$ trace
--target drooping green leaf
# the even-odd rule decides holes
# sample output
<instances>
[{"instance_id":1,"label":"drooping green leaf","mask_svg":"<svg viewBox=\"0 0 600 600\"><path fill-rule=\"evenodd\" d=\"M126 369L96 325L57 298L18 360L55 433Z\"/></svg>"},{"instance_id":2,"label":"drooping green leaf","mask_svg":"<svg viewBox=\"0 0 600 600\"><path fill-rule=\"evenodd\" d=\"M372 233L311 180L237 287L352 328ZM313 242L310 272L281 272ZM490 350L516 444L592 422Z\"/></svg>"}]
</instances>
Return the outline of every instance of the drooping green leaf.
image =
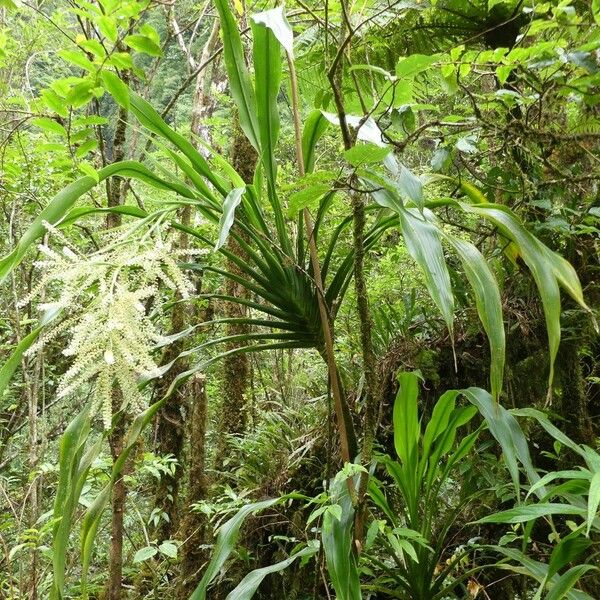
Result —
<instances>
[{"instance_id":1,"label":"drooping green leaf","mask_svg":"<svg viewBox=\"0 0 600 600\"><path fill-rule=\"evenodd\" d=\"M585 450L578 444L577 444L559 429L551 423L547 416L540 410L530 407L526 407L521 409L514 409L511 411L514 416L524 416L536 419L541 426L553 437L559 442L584 458L586 458Z\"/></svg>"},{"instance_id":2,"label":"drooping green leaf","mask_svg":"<svg viewBox=\"0 0 600 600\"><path fill-rule=\"evenodd\" d=\"M42 330L42 327L37 327L21 340L20 342L0 368L0 397L8 385L15 371L21 363L22 356L36 340Z\"/></svg>"},{"instance_id":3,"label":"drooping green leaf","mask_svg":"<svg viewBox=\"0 0 600 600\"><path fill-rule=\"evenodd\" d=\"M287 497L275 498L248 504L243 507L229 520L220 527L216 542L213 551L211 559L204 572L202 579L191 596L189 600L206 600L206 592L209 586L221 569L223 565L234 549L239 533L241 527L246 517L271 507L289 498Z\"/></svg>"},{"instance_id":4,"label":"drooping green leaf","mask_svg":"<svg viewBox=\"0 0 600 600\"><path fill-rule=\"evenodd\" d=\"M505 358L505 335L501 299L497 281L479 250L472 244L455 236L445 235L445 237L460 257L467 278L474 292L478 314L489 340L491 361L490 378L492 395L497 400L502 389Z\"/></svg>"},{"instance_id":5,"label":"drooping green leaf","mask_svg":"<svg viewBox=\"0 0 600 600\"><path fill-rule=\"evenodd\" d=\"M422 207L423 201L423 197L422 184L421 180L408 169L404 165L400 165L400 169L398 173L398 188L402 196L406 197L413 202L419 207Z\"/></svg>"},{"instance_id":6,"label":"drooping green leaf","mask_svg":"<svg viewBox=\"0 0 600 600\"><path fill-rule=\"evenodd\" d=\"M581 535L580 531L575 531L564 538L556 545L552 551L549 562L549 568L547 578L549 580L564 567L571 562L575 562L581 555L591 544L590 540Z\"/></svg>"},{"instance_id":7,"label":"drooping green leaf","mask_svg":"<svg viewBox=\"0 0 600 600\"><path fill-rule=\"evenodd\" d=\"M44 222L55 224L63 218L80 197L92 189L97 183L93 177L86 176L71 183L55 196L41 213L34 220L20 239L11 253L0 260L0 284L4 281L13 268L20 263L30 246L45 233ZM173 191L189 198L195 197L188 189L181 185L162 180L146 167L135 161L125 161L114 163L98 171L98 182L114 175L136 178L141 180L160 189Z\"/></svg>"},{"instance_id":8,"label":"drooping green leaf","mask_svg":"<svg viewBox=\"0 0 600 600\"><path fill-rule=\"evenodd\" d=\"M553 584L545 600L561 600L566 597L569 592L584 574L598 568L590 564L582 564L574 566L556 580Z\"/></svg>"},{"instance_id":9,"label":"drooping green leaf","mask_svg":"<svg viewBox=\"0 0 600 600\"><path fill-rule=\"evenodd\" d=\"M228 194L223 203L223 210L219 224L219 235L214 249L217 251L226 243L230 230L234 222L235 214L235 210L240 203L243 195L246 189L244 186L240 188L235 188Z\"/></svg>"},{"instance_id":10,"label":"drooping green leaf","mask_svg":"<svg viewBox=\"0 0 600 600\"><path fill-rule=\"evenodd\" d=\"M314 110L309 115L305 122L302 134L302 147L304 162L305 172L310 173L314 170L316 145L318 141L324 134L328 128L329 122L320 110Z\"/></svg>"},{"instance_id":11,"label":"drooping green leaf","mask_svg":"<svg viewBox=\"0 0 600 600\"><path fill-rule=\"evenodd\" d=\"M449 274L437 228L430 222L416 209L401 209L399 212L402 231L409 253L423 271L427 287L431 296L441 313L450 332L453 332L453 322L454 300Z\"/></svg>"},{"instance_id":12,"label":"drooping green leaf","mask_svg":"<svg viewBox=\"0 0 600 600\"><path fill-rule=\"evenodd\" d=\"M514 485L516 497L520 498L520 482L518 461L522 464L531 484L535 484L539 480L539 476L532 463L527 440L514 416L498 403L494 399L488 392L479 388L472 387L462 391L463 395L478 408L487 423L489 430L502 447L504 457ZM547 491L541 486L535 493L542 499Z\"/></svg>"},{"instance_id":13,"label":"drooping green leaf","mask_svg":"<svg viewBox=\"0 0 600 600\"><path fill-rule=\"evenodd\" d=\"M559 288L556 274L559 269L562 278L566 278L568 282L567 292L575 294L575 300L581 298L578 292L579 285L575 274L568 269L564 264L551 261L551 252L529 232L525 229L521 223L509 209L499 205L487 203L481 203L476 205L463 205L464 209L479 215L494 223L505 237L514 242L531 272L539 291L544 310L550 350L550 361L549 386L553 382L554 364L561 337L560 322L561 305Z\"/></svg>"},{"instance_id":14,"label":"drooping green leaf","mask_svg":"<svg viewBox=\"0 0 600 600\"><path fill-rule=\"evenodd\" d=\"M247 574L237 586L227 595L226 600L249 600L253 597L264 578L270 574L282 571L289 567L296 559L309 557L317 553L319 549L319 545L317 541L316 543L309 545L286 559L269 566L257 569Z\"/></svg>"},{"instance_id":15,"label":"drooping green leaf","mask_svg":"<svg viewBox=\"0 0 600 600\"><path fill-rule=\"evenodd\" d=\"M588 500L586 535L589 536L590 530L596 517L600 503L600 472L596 472L592 477L590 484Z\"/></svg>"}]
</instances>

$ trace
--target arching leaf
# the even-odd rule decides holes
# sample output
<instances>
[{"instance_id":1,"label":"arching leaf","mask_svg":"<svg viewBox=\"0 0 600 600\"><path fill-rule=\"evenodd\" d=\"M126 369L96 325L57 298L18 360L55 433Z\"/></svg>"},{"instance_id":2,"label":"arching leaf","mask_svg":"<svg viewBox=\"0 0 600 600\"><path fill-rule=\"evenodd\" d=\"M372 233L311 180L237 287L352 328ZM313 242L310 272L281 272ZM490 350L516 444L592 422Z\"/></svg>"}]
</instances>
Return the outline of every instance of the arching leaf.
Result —
<instances>
[{"instance_id":1,"label":"arching leaf","mask_svg":"<svg viewBox=\"0 0 600 600\"><path fill-rule=\"evenodd\" d=\"M492 395L497 400L502 389L505 355L505 335L501 299L497 281L479 250L471 243L454 236L446 235L445 238L455 250L460 258L467 278L474 292L478 314L488 337L490 347L491 363L490 379Z\"/></svg>"},{"instance_id":2,"label":"arching leaf","mask_svg":"<svg viewBox=\"0 0 600 600\"><path fill-rule=\"evenodd\" d=\"M306 558L312 556L318 552L319 548L318 540L316 543L309 545L286 559L269 566L257 569L247 574L237 586L227 595L226 600L250 600L254 595L265 577L273 573L283 571L299 558Z\"/></svg>"},{"instance_id":3,"label":"arching leaf","mask_svg":"<svg viewBox=\"0 0 600 600\"><path fill-rule=\"evenodd\" d=\"M429 293L440 311L450 332L453 332L453 321L454 299L449 275L438 230L434 225L425 219L422 213L415 209L401 209L399 212L402 232L409 252L422 270Z\"/></svg>"}]
</instances>

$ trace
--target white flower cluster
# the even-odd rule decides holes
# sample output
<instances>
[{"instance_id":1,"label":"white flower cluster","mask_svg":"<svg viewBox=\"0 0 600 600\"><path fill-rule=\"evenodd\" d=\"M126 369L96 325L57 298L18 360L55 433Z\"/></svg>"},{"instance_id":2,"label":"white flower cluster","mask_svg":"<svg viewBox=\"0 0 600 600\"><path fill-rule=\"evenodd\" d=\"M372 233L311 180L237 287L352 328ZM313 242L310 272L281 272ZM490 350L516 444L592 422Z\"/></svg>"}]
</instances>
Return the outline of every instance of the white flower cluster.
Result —
<instances>
[{"instance_id":1,"label":"white flower cluster","mask_svg":"<svg viewBox=\"0 0 600 600\"><path fill-rule=\"evenodd\" d=\"M152 356L152 348L164 340L147 311L147 305L158 297L160 285L178 293L182 299L187 299L194 288L176 263L182 257L206 253L205 250L173 248L170 243L147 233L141 237L129 231L112 238L105 247L89 255L81 254L57 228L45 223L46 228L53 239L63 245L60 251L43 244L38 247L45 258L35 264L41 271L40 280L30 295L22 300L20 304L26 304L44 288L51 290L57 288L57 298L53 302L40 305L40 310L66 311L67 317L56 325L49 326L28 352L32 353L51 340L65 334L70 341L62 354L73 358L72 365L61 378L58 389L59 396L64 397L71 395L90 382L95 382L96 409L101 410L105 427L109 429L112 418L112 401L115 385L120 388L124 408L134 414L143 411L147 404L137 385L140 376L149 377L158 375L159 370Z\"/></svg>"}]
</instances>

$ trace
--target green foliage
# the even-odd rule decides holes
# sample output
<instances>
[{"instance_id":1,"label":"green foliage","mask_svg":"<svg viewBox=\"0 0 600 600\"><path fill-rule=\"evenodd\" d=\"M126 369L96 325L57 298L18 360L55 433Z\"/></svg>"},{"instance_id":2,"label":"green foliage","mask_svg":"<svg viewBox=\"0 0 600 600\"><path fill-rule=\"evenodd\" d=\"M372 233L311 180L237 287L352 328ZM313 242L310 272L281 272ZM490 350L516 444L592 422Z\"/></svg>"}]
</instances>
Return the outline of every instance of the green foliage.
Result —
<instances>
[{"instance_id":1,"label":"green foliage","mask_svg":"<svg viewBox=\"0 0 600 600\"><path fill-rule=\"evenodd\" d=\"M456 575L455 570L463 557L475 551L474 547L458 550L448 561L448 568L437 569L447 549L449 531L458 515L472 507L480 492L455 489L457 472L466 461L477 440L480 430L476 429L458 438L458 431L469 424L477 412L474 406L458 407L455 403L461 392L454 390L446 392L436 403L426 427L418 415L418 376L413 373L401 373L399 377L399 389L394 406L394 445L398 460L383 456L381 460L394 484L387 494L382 481L371 479L369 493L373 502L386 518L376 530L376 535L382 537L384 546L394 557L394 566L386 567L374 550L372 557L383 581L389 578L397 590L405 589L412 598L441 598L452 591L465 577L462 573ZM399 494L400 503L393 503L394 494ZM387 587L375 580L374 587Z\"/></svg>"},{"instance_id":2,"label":"green foliage","mask_svg":"<svg viewBox=\"0 0 600 600\"><path fill-rule=\"evenodd\" d=\"M207 566L202 579L193 593L190 597L190 600L205 600L207 589L218 574L223 565L231 553L233 552L240 529L246 517L257 512L261 511L283 502L290 497L281 497L248 504L244 506L229 520L221 526L219 532L211 560ZM257 576L255 574L249 581L254 581ZM243 584L242 589L246 587L247 583Z\"/></svg>"},{"instance_id":3,"label":"green foliage","mask_svg":"<svg viewBox=\"0 0 600 600\"><path fill-rule=\"evenodd\" d=\"M214 400L222 395L216 362L241 353L253 353L247 412L250 430L232 438L227 470L194 506L216 523L233 507L239 512L222 525L194 598L205 598L234 554L244 565L220 579L228 599L253 597L267 577L275 595L323 594L353 600L366 596L439 599L473 596L495 581L498 569L529 578L509 595L585 600L595 584L600 476L592 411L598 393L597 336L589 315L597 308L596 239L600 226L597 193L598 5L538 2L329 3L325 14L318 5L257 6L258 14L245 14L242 2L177 3L172 6L105 0L74 5L2 6L0 36L3 245L0 269L4 361L0 369L0 484L9 507L0 511L0 528L11 549L1 556L0 596L31 596L24 567L31 558L33 587L56 598L101 594L108 564L107 506L127 459L140 467L124 477L130 492L126 513L125 578L148 597L169 597L191 548L159 532L171 517L161 504L161 482L189 476L188 437L181 455L157 456L155 432L174 419L162 409L173 401L179 436L187 436L186 381L200 371L209 376L208 448L219 434ZM326 357L320 300L324 301L349 414L367 457L374 436L377 459L370 465L348 465L319 492L339 464L320 355ZM247 185L228 160L234 112L260 160L253 183ZM113 424L128 413L134 418L121 455L112 461L104 449ZM280 522L244 532L244 519L276 505ZM376 370L373 390L361 336L372 320ZM201 125L208 139L190 141L188 119L216 109ZM317 243L323 299L307 249L313 236ZM357 298L351 284L355 269L368 281L368 298ZM291 488L314 500L294 510L283 501ZM569 437L539 411L554 402ZM82 515L79 573L71 536ZM103 402L107 432L93 433L98 403ZM222 40L205 47L217 11ZM365 238L352 208L365 203ZM518 374L524 360L535 366L531 382ZM420 399L418 375L402 371L421 366L426 382ZM181 327L176 317L181 306L196 320ZM367 317L355 315L357 299L370 301ZM380 420L376 431L368 430L371 401ZM121 410L111 415L114 391L124 394ZM321 564L309 558L323 555L329 581L320 582ZM102 218L125 223L107 235ZM224 303L237 304L239 315L223 317ZM314 231L305 232L305 209L314 217ZM210 471L216 459L209 451L204 468ZM225 280L236 285L233 296L223 289ZM248 328L224 335L224 325ZM181 497L172 510L186 511ZM301 140L291 133L300 122Z\"/></svg>"}]
</instances>

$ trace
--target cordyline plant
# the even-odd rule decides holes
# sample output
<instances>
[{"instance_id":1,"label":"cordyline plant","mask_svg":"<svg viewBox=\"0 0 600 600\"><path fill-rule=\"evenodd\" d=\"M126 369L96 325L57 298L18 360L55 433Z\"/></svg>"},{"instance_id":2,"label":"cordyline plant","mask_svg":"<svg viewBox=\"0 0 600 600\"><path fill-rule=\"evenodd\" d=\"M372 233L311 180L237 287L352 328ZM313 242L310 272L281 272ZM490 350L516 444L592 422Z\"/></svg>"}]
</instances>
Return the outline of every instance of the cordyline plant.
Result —
<instances>
[{"instance_id":1,"label":"cordyline plant","mask_svg":"<svg viewBox=\"0 0 600 600\"><path fill-rule=\"evenodd\" d=\"M166 395L134 419L122 455L115 461L110 481L86 512L81 531L84 588L96 531L118 475L140 433L177 387L197 371L203 370L227 353L204 359L204 349L227 342L241 342L227 354L289 348L316 348L328 367L344 462L353 462L359 453L357 438L363 437L362 457L368 462L375 424L367 423L359 436L354 432L334 354L334 323L338 308L354 276L361 299L363 257L391 227L402 233L409 253L423 271L426 287L452 334L455 303L444 248L458 255L474 295L476 307L490 344L492 397L497 400L502 388L505 353L502 307L498 283L484 256L475 245L443 228L435 213L448 207L490 222L529 268L541 296L549 338L550 378L560 339L560 287L585 308L580 284L572 266L531 234L509 208L489 202L474 186L458 181L463 198L426 197L422 182L397 160L377 125L375 114L347 115L340 81L344 50L359 27L349 26L328 71L337 114L314 111L305 116L294 67L293 32L281 7L255 15L251 18L253 72L247 68L239 28L226 0L215 0L223 35L223 54L232 96L238 112L241 128L260 156L261 167L253 184L246 184L224 157L213 152L207 160L189 141L168 126L152 106L132 91L113 73L103 78L116 101L129 110L153 137L157 145L185 176L185 182L164 171L163 177L137 161L118 162L74 182L61 191L36 218L11 253L0 262L0 280L4 280L46 230L44 223L64 229L81 217L98 212L116 212L149 224L161 222L187 233L201 245L214 248L238 267L238 274L196 261L187 267L210 270L237 283L250 292L247 299L212 293L213 298L239 303L250 309L248 317L215 320L211 323L242 323L253 326L249 333L213 339L185 351L186 357L198 356L189 369L176 377ZM78 499L92 460L99 453L101 442L88 444L93 414L87 406L66 429L60 448L60 475L55 507L54 562L54 597L61 598L64 590L67 543ZM296 222L289 226L277 181L278 101L285 55L287 59L296 135L298 187L306 190L295 203ZM113 176L128 177L168 193L173 202L151 214L130 205L104 209L74 204L101 181ZM315 147L330 125L338 125L344 145L345 173L324 190L322 181L314 188L306 181L315 168ZM177 222L176 209L185 204L219 227L217 240L211 240L194 227ZM326 239L322 225L336 193L347 194L353 206L353 214L341 220ZM44 321L23 341L0 370L0 389L6 386L22 355L45 327ZM369 395L377 393L369 352L368 304L359 305L365 368L369 372ZM338 238L352 225L355 245L339 259ZM242 260L225 246L228 235L235 239L247 257ZM363 502L367 483L366 471L361 475L357 503ZM438 175L429 179L438 188L456 181ZM364 513L359 510L356 526L360 533ZM205 576L204 590L219 570ZM365 214L375 214L372 224L366 227ZM209 323L199 323L181 336ZM164 374L171 364L159 368ZM402 84L399 78L389 85Z\"/></svg>"}]
</instances>

